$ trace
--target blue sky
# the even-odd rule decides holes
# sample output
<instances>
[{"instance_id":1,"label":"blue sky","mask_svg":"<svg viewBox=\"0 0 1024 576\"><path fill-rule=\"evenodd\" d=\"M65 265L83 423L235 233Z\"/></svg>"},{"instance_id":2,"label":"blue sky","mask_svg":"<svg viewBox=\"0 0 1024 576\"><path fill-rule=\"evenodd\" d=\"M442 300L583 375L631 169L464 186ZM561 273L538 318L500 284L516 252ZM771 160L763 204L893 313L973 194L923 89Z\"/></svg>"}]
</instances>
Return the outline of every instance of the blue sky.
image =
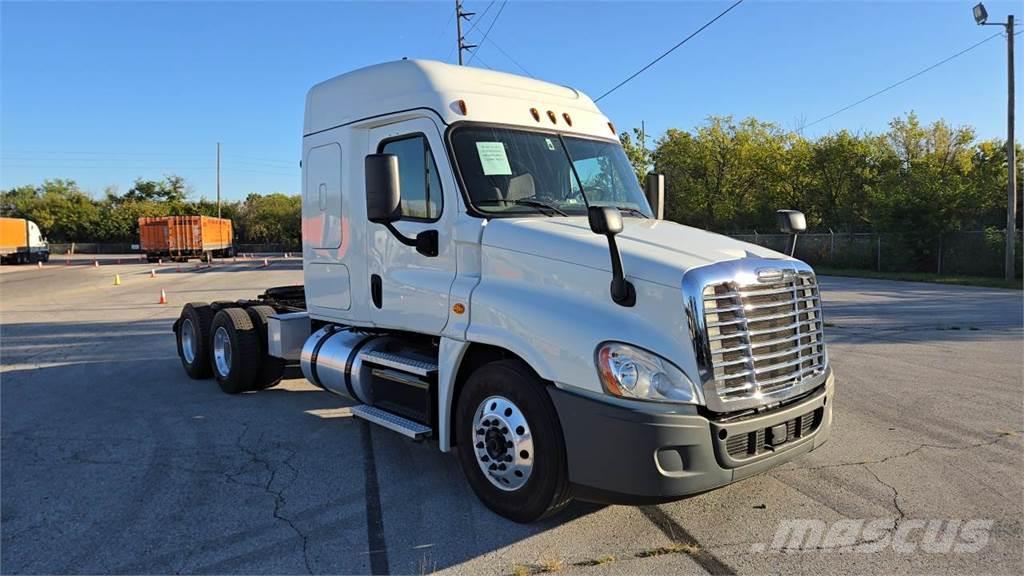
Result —
<instances>
[{"instance_id":1,"label":"blue sky","mask_svg":"<svg viewBox=\"0 0 1024 576\"><path fill-rule=\"evenodd\" d=\"M215 196L214 143L223 145L222 188L225 199L240 199L250 192L298 192L303 98L310 84L365 65L402 57L454 60L453 1L409 3L343 2L0 3L0 187L39 183L46 178L71 178L97 196L110 184L125 192L136 177L157 179L172 172L186 177L197 198ZM620 130L646 123L648 135L658 135L668 127L692 128L709 115L753 116L792 129L826 115L995 33L998 28L975 26L970 13L975 0L934 2L780 2L749 0L636 79L599 103ZM725 2L540 2L513 0L507 4L472 64L519 73L512 59L536 77L574 86L596 98L728 6ZM914 110L925 121L940 119L975 126L981 138L1005 136L1005 40L997 38L915 80L807 130L810 137L833 130L882 131L892 117ZM1020 2L985 2L993 22L1013 11L1024 20ZM478 43L503 2L497 0L467 39ZM490 0L465 0L466 9L484 13Z\"/></svg>"}]
</instances>

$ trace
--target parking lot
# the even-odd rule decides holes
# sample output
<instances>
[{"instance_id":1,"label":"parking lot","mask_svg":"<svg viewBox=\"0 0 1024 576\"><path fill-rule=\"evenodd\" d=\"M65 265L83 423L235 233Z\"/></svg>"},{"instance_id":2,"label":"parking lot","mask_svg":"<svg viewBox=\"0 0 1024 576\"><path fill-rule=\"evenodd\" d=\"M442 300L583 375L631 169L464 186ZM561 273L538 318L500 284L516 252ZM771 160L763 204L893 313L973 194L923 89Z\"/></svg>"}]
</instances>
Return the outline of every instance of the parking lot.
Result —
<instances>
[{"instance_id":1,"label":"parking lot","mask_svg":"<svg viewBox=\"0 0 1024 576\"><path fill-rule=\"evenodd\" d=\"M1022 571L1024 496L1022 294L1018 291L822 277L829 353L838 381L833 436L823 448L766 473L713 492L661 506L635 507L574 503L565 514L535 525L517 525L492 514L472 495L454 456L353 419L342 400L296 377L266 391L233 397L222 394L214 382L189 380L179 365L171 325L184 302L249 298L270 286L301 283L301 259L279 257L220 262L211 268L195 264L154 266L106 255L97 268L90 258L55 259L43 267L0 268L2 456L2 573L453 573L490 574L563 573L714 574L850 572L1018 574ZM820 520L830 527L845 519L886 522L885 539L856 535L852 545L781 551L771 546L781 523L800 519ZM987 538L974 552L884 545L902 527L909 543L920 542L930 521L990 521ZM170 303L157 303L163 288Z\"/></svg>"}]
</instances>

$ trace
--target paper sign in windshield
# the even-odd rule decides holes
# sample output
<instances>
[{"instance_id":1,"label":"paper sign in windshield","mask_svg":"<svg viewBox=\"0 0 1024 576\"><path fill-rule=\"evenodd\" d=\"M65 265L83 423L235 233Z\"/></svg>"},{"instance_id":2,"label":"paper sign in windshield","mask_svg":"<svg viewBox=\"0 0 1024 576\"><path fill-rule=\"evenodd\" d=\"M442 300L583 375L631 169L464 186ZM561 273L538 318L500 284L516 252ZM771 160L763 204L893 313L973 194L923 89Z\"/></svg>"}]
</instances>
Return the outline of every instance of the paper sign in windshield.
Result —
<instances>
[{"instance_id":1,"label":"paper sign in windshield","mask_svg":"<svg viewBox=\"0 0 1024 576\"><path fill-rule=\"evenodd\" d=\"M490 176L499 175L511 175L512 171L507 156L503 142L476 142L477 151L483 169L484 175Z\"/></svg>"}]
</instances>

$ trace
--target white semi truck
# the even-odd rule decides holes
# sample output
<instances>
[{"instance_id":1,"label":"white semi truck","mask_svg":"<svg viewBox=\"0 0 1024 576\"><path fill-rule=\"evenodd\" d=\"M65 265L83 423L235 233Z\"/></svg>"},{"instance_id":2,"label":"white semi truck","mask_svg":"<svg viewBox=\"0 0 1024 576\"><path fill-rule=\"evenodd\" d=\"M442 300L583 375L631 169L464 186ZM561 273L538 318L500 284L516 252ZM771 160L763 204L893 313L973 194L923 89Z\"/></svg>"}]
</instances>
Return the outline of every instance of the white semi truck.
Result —
<instances>
[{"instance_id":1,"label":"white semi truck","mask_svg":"<svg viewBox=\"0 0 1024 576\"><path fill-rule=\"evenodd\" d=\"M488 508L515 521L528 522L556 512L573 498L624 503L664 502L716 488L774 467L822 445L830 433L834 381L826 352L818 287L812 268L788 255L656 218L609 121L588 97L575 89L512 75L428 61L403 60L356 70L314 86L307 94L302 152L303 286L273 287L253 301L186 305L174 327L183 368L194 378L215 377L226 393L252 391L277 384L286 364L299 364L309 382L349 399L352 415L418 440L430 438L442 452L455 451L471 487ZM781 221L795 232L803 228L802 214L784 211Z\"/></svg>"}]
</instances>

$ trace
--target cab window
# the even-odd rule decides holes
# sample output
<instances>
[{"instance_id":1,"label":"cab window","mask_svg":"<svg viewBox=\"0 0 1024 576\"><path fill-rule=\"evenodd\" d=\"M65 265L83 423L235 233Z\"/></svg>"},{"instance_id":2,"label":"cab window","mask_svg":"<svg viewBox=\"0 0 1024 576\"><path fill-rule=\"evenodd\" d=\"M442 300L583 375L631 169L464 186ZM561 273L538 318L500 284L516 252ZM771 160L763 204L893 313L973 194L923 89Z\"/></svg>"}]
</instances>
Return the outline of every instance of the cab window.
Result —
<instances>
[{"instance_id":1,"label":"cab window","mask_svg":"<svg viewBox=\"0 0 1024 576\"><path fill-rule=\"evenodd\" d=\"M440 216L443 205L442 191L435 164L428 143L422 134L386 141L379 152L398 156L402 215L403 219L434 221Z\"/></svg>"}]
</instances>

